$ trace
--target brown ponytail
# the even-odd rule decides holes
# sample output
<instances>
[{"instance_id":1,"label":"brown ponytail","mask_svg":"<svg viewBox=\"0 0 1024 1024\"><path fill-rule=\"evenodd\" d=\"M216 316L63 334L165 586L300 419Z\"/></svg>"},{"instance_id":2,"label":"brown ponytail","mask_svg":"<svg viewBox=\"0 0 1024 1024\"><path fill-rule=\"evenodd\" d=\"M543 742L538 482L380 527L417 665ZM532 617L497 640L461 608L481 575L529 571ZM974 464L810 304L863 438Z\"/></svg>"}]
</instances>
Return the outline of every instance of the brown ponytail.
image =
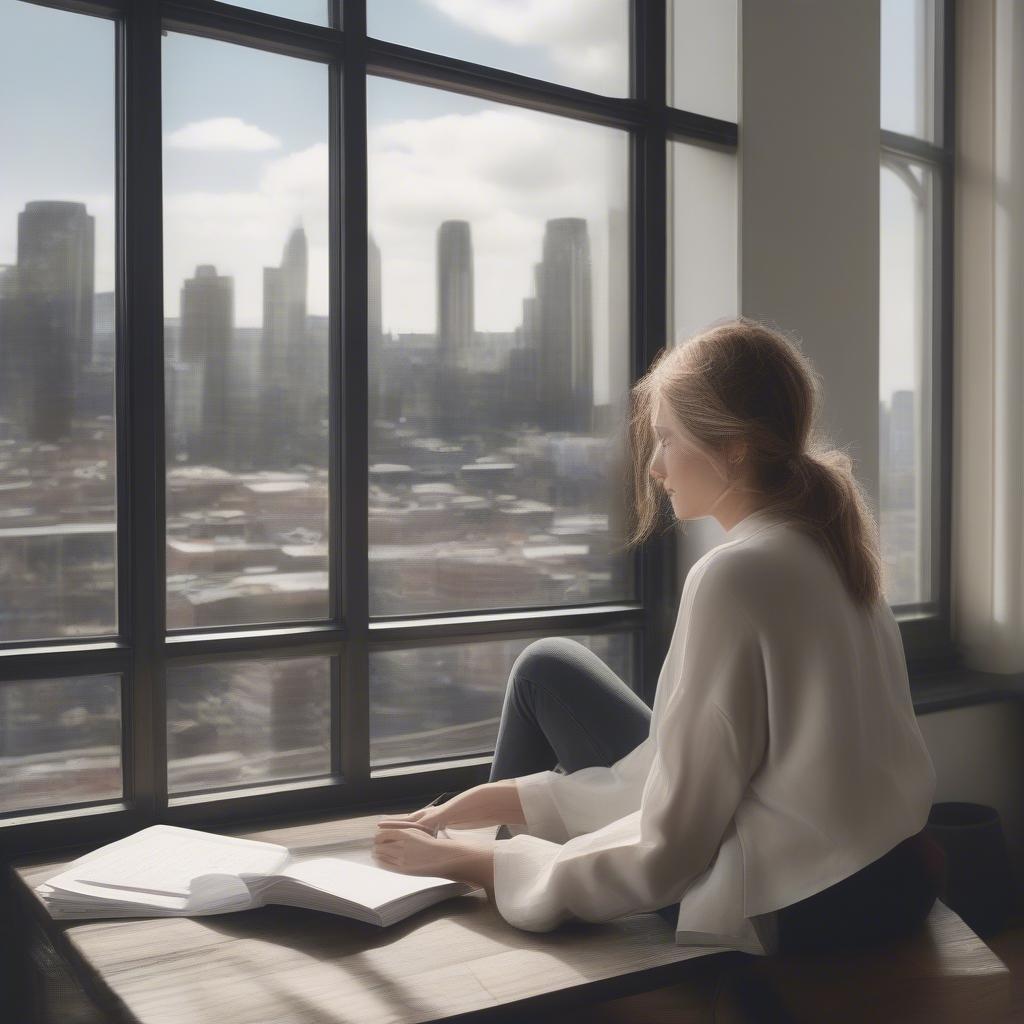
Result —
<instances>
[{"instance_id":1,"label":"brown ponytail","mask_svg":"<svg viewBox=\"0 0 1024 1024\"><path fill-rule=\"evenodd\" d=\"M645 541L662 522L665 497L648 472L655 452L650 416L658 399L666 403L676 420L711 451L720 451L732 440L745 440L752 473L751 484L760 494L757 510L780 514L819 541L838 569L851 596L859 604L872 604L883 592L883 567L879 552L877 524L853 472L850 457L814 432L822 391L821 378L797 344L778 331L745 317L718 323L673 348L659 351L647 373L632 387L629 441L632 476L628 548Z\"/></svg>"}]
</instances>

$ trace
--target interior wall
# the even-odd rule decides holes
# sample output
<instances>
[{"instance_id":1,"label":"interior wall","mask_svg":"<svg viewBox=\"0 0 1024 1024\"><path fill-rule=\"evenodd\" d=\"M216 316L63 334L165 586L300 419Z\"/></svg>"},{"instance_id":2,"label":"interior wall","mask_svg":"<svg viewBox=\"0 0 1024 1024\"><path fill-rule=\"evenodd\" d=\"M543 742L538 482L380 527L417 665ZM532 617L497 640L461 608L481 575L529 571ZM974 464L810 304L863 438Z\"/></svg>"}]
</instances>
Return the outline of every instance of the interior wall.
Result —
<instances>
[{"instance_id":1,"label":"interior wall","mask_svg":"<svg viewBox=\"0 0 1024 1024\"><path fill-rule=\"evenodd\" d=\"M739 312L780 329L800 345L820 375L823 389L818 431L849 454L868 501L877 515L879 440L879 224L880 0L790 0L786 4L741 0L740 17L738 188L739 192ZM723 530L709 517L680 526L678 577L681 585L694 561L722 540Z\"/></svg>"},{"instance_id":2,"label":"interior wall","mask_svg":"<svg viewBox=\"0 0 1024 1024\"><path fill-rule=\"evenodd\" d=\"M740 174L740 297L742 313L793 334L823 378L824 394L819 429L853 458L855 472L877 513L879 428L879 235L878 212L879 180L880 0L792 0L784 4L747 0L742 4L739 140Z\"/></svg>"}]
</instances>

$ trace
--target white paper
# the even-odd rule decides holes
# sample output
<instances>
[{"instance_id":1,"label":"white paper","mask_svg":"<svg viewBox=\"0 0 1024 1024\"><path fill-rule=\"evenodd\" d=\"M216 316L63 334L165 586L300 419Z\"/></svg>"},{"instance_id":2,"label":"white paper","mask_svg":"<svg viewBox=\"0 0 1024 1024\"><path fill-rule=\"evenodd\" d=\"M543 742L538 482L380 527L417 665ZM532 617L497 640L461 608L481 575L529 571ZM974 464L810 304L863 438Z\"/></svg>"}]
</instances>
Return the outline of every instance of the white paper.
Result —
<instances>
[{"instance_id":1,"label":"white paper","mask_svg":"<svg viewBox=\"0 0 1024 1024\"><path fill-rule=\"evenodd\" d=\"M452 880L436 876L411 875L392 871L369 862L370 854L365 859L356 852L347 855L294 861L278 873L281 877L293 879L320 891L375 910L391 902L440 886L454 885Z\"/></svg>"},{"instance_id":2,"label":"white paper","mask_svg":"<svg viewBox=\"0 0 1024 1024\"><path fill-rule=\"evenodd\" d=\"M263 875L275 873L288 859L288 851L283 847L164 825L155 825L103 848L71 864L60 874L46 881L53 888L99 897L136 899L171 908L189 896L195 879L205 875Z\"/></svg>"}]
</instances>

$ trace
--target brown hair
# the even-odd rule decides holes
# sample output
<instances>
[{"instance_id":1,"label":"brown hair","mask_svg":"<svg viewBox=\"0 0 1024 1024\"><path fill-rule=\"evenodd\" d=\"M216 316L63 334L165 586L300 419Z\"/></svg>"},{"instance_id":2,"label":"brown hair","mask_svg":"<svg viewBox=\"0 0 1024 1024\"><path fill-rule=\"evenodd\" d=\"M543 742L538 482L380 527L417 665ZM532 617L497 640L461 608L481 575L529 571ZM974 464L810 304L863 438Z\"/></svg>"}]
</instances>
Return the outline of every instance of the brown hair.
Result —
<instances>
[{"instance_id":1,"label":"brown hair","mask_svg":"<svg viewBox=\"0 0 1024 1024\"><path fill-rule=\"evenodd\" d=\"M845 452L834 448L813 429L820 404L821 378L797 344L781 333L744 316L716 323L671 349L660 349L646 374L632 387L629 432L632 491L627 548L645 541L660 524L665 498L663 490L650 475L655 442L650 420L658 400L665 403L677 422L710 451L720 453L730 441L744 440L751 474L750 483L763 497L756 510L777 513L818 539L838 569L851 596L860 604L871 604L883 591L883 569L878 547L878 528Z\"/></svg>"}]
</instances>

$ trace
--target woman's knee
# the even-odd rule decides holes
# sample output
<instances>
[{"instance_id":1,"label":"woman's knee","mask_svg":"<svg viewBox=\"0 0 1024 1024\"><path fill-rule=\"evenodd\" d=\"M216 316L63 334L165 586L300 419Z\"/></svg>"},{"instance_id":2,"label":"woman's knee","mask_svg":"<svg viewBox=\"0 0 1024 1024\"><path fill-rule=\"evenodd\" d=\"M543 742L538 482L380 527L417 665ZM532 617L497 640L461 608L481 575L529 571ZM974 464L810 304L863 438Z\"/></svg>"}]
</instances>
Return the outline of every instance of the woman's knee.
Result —
<instances>
[{"instance_id":1,"label":"woman's knee","mask_svg":"<svg viewBox=\"0 0 1024 1024\"><path fill-rule=\"evenodd\" d=\"M593 653L582 644L568 637L545 637L533 641L522 650L513 664L510 675L510 685L521 686L525 684L548 687L571 684L574 676L578 675L581 664L581 651L585 655Z\"/></svg>"}]
</instances>

